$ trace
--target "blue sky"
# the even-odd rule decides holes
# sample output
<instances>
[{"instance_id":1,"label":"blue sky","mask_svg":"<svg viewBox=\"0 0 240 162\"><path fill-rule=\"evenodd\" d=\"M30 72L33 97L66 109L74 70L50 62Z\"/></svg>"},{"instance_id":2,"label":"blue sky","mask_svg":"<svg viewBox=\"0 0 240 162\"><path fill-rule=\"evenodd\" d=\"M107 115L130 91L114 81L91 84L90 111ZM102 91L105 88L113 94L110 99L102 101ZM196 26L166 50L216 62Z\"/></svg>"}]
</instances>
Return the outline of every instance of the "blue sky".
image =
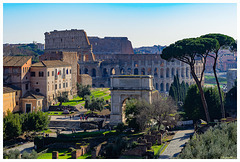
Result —
<instances>
[{"instance_id":1,"label":"blue sky","mask_svg":"<svg viewBox=\"0 0 240 162\"><path fill-rule=\"evenodd\" d=\"M180 39L191 37L195 37L209 33L222 33L237 38L237 5L233 3L222 3L217 4L207 3L200 4L196 3L188 4L177 4L179 3L167 4L156 3L148 4L82 4L66 4L58 4L54 3L42 4L37 3L23 4L5 3L3 6L3 43L26 43L34 41L44 43L44 33L55 30L84 29L88 36L97 36L101 37L110 36L121 36L128 37L134 47L158 45L168 45Z\"/></svg>"}]
</instances>

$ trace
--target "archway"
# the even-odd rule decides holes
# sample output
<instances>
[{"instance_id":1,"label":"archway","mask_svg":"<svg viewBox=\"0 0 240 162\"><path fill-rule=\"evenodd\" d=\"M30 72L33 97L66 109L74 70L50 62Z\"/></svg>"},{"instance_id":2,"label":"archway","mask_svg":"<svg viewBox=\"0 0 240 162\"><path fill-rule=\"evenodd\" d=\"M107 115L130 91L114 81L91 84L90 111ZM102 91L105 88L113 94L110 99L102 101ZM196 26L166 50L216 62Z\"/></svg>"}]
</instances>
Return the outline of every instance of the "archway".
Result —
<instances>
[{"instance_id":1,"label":"archway","mask_svg":"<svg viewBox=\"0 0 240 162\"><path fill-rule=\"evenodd\" d=\"M96 69L94 67L92 70L92 77L96 77Z\"/></svg>"},{"instance_id":2,"label":"archway","mask_svg":"<svg viewBox=\"0 0 240 162\"><path fill-rule=\"evenodd\" d=\"M160 70L160 78L164 78L164 69L162 67Z\"/></svg>"},{"instance_id":3,"label":"archway","mask_svg":"<svg viewBox=\"0 0 240 162\"><path fill-rule=\"evenodd\" d=\"M125 69L123 68L120 69L120 74L123 75L125 75Z\"/></svg>"},{"instance_id":4,"label":"archway","mask_svg":"<svg viewBox=\"0 0 240 162\"><path fill-rule=\"evenodd\" d=\"M175 74L175 69L173 68L172 67L171 76L173 78Z\"/></svg>"},{"instance_id":5,"label":"archway","mask_svg":"<svg viewBox=\"0 0 240 162\"><path fill-rule=\"evenodd\" d=\"M164 90L164 84L162 82L160 85L160 91L163 92Z\"/></svg>"},{"instance_id":6,"label":"archway","mask_svg":"<svg viewBox=\"0 0 240 162\"><path fill-rule=\"evenodd\" d=\"M127 75L131 75L132 73L132 72L131 68L128 68L127 71Z\"/></svg>"},{"instance_id":7,"label":"archway","mask_svg":"<svg viewBox=\"0 0 240 162\"><path fill-rule=\"evenodd\" d=\"M141 75L145 75L145 68L142 68L141 71Z\"/></svg>"},{"instance_id":8,"label":"archway","mask_svg":"<svg viewBox=\"0 0 240 162\"><path fill-rule=\"evenodd\" d=\"M166 86L166 90L168 93L169 89L169 83L167 83Z\"/></svg>"},{"instance_id":9,"label":"archway","mask_svg":"<svg viewBox=\"0 0 240 162\"><path fill-rule=\"evenodd\" d=\"M157 79L158 75L158 68L155 68L154 71L154 77L156 77Z\"/></svg>"},{"instance_id":10,"label":"archway","mask_svg":"<svg viewBox=\"0 0 240 162\"><path fill-rule=\"evenodd\" d=\"M105 69L104 67L102 76L104 77L108 77L108 72L106 68Z\"/></svg>"},{"instance_id":11,"label":"archway","mask_svg":"<svg viewBox=\"0 0 240 162\"><path fill-rule=\"evenodd\" d=\"M111 77L111 89L110 87L111 95L111 107L110 124L115 125L117 124L125 121L125 115L123 114L125 107L126 101L130 98L140 99L141 98L146 101L150 103L152 103L153 95L152 91L154 90L153 86L153 76L149 75L142 76L138 75L116 75Z\"/></svg>"},{"instance_id":12,"label":"archway","mask_svg":"<svg viewBox=\"0 0 240 162\"><path fill-rule=\"evenodd\" d=\"M138 75L138 68L135 68L134 71L134 75Z\"/></svg>"},{"instance_id":13,"label":"archway","mask_svg":"<svg viewBox=\"0 0 240 162\"><path fill-rule=\"evenodd\" d=\"M147 70L148 75L152 75L152 69L150 68L148 68L148 72Z\"/></svg>"},{"instance_id":14,"label":"archway","mask_svg":"<svg viewBox=\"0 0 240 162\"><path fill-rule=\"evenodd\" d=\"M88 74L88 69L86 67L84 70L84 74Z\"/></svg>"},{"instance_id":15,"label":"archway","mask_svg":"<svg viewBox=\"0 0 240 162\"><path fill-rule=\"evenodd\" d=\"M115 75L116 73L114 68L111 68L110 75Z\"/></svg>"},{"instance_id":16,"label":"archway","mask_svg":"<svg viewBox=\"0 0 240 162\"><path fill-rule=\"evenodd\" d=\"M169 78L169 68L167 68L166 71L166 78Z\"/></svg>"}]
</instances>

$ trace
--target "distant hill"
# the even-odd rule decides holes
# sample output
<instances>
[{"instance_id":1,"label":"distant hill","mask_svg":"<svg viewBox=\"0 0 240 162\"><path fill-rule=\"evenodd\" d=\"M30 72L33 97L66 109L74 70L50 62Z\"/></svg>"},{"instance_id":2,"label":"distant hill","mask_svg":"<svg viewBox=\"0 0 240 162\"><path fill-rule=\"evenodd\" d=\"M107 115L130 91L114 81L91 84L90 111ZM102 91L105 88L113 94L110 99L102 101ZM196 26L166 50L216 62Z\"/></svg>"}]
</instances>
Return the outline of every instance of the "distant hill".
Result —
<instances>
[{"instance_id":1,"label":"distant hill","mask_svg":"<svg viewBox=\"0 0 240 162\"><path fill-rule=\"evenodd\" d=\"M153 45L155 46L143 47L136 48L132 49L134 50L134 54L161 54L163 49L167 46Z\"/></svg>"},{"instance_id":2,"label":"distant hill","mask_svg":"<svg viewBox=\"0 0 240 162\"><path fill-rule=\"evenodd\" d=\"M28 43L30 44L4 44L3 47L3 55L6 56L32 56L32 61L34 62L32 63L40 61L38 60L38 56L42 55L44 52L45 51L40 49L39 50L40 46L44 46L45 45L38 43L39 44L32 43Z\"/></svg>"}]
</instances>

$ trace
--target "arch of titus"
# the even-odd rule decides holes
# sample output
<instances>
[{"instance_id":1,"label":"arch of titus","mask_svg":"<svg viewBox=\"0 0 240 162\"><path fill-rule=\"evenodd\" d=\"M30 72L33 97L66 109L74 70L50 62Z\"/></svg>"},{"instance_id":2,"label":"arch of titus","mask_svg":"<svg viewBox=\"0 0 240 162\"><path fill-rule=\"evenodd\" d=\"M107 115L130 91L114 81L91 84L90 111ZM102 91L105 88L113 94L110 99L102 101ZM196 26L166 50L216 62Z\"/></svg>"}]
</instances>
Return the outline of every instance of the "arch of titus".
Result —
<instances>
[{"instance_id":1,"label":"arch of titus","mask_svg":"<svg viewBox=\"0 0 240 162\"><path fill-rule=\"evenodd\" d=\"M125 102L126 100L131 98L140 99L140 98L145 100L150 103L152 103L153 97L154 99L157 95L158 93L155 89L154 91L153 82L153 76L149 75L116 75L111 77L111 89L110 87L111 95L111 108L110 123L111 125L115 125L122 122L125 122L124 112L124 108Z\"/></svg>"}]
</instances>

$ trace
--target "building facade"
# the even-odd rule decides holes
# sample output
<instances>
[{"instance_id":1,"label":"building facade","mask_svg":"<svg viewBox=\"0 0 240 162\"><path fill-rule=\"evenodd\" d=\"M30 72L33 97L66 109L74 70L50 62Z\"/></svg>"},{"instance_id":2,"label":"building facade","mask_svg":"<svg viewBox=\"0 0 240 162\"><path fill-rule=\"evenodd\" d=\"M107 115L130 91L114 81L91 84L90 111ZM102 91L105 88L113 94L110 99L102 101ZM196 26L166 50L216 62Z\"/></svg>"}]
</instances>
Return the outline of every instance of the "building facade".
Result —
<instances>
[{"instance_id":1,"label":"building facade","mask_svg":"<svg viewBox=\"0 0 240 162\"><path fill-rule=\"evenodd\" d=\"M43 94L45 96L45 100L43 105L45 105L44 109L42 110L46 110L49 106L57 103L57 97L61 95L63 92L67 92L70 99L71 98L73 94L72 89L72 79L71 75L72 71L72 68L70 64L59 60L49 60L47 61L41 61L32 65L31 70L31 89L36 92L39 93Z\"/></svg>"}]
</instances>

